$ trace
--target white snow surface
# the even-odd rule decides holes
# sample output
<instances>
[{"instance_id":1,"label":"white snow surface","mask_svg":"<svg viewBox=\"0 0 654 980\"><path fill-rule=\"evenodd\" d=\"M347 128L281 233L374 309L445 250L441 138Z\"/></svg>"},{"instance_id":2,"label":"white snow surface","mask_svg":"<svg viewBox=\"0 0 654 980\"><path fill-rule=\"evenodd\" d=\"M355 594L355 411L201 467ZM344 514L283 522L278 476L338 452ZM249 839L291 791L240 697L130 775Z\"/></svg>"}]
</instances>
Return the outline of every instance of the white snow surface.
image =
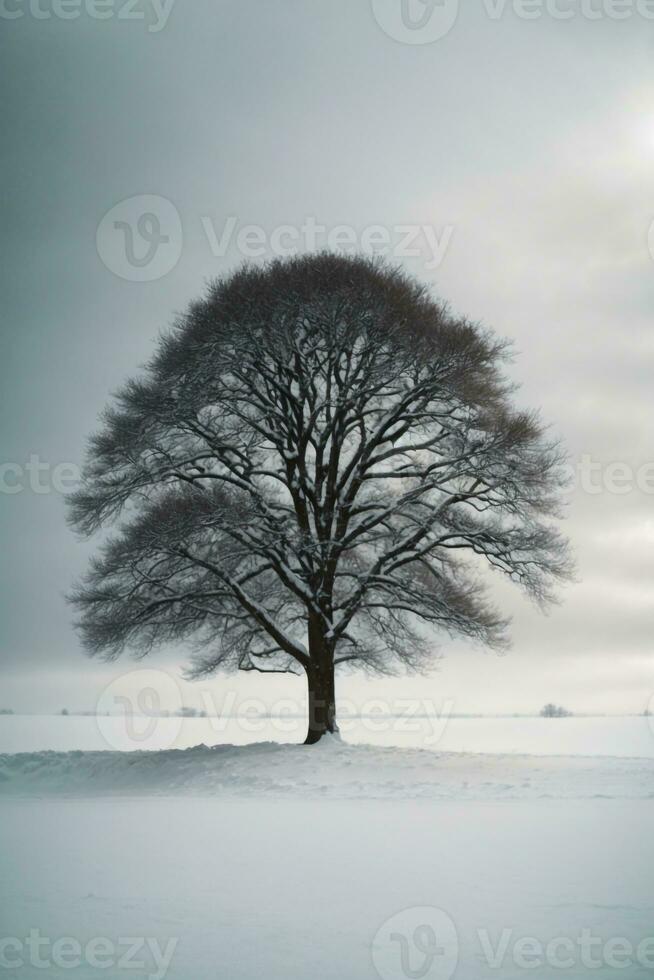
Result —
<instances>
[{"instance_id":1,"label":"white snow surface","mask_svg":"<svg viewBox=\"0 0 654 980\"><path fill-rule=\"evenodd\" d=\"M347 744L338 738L327 737L314 747L266 743L243 746L226 745L154 752L42 752L0 756L0 796L192 795L286 798L477 800L486 801L521 799L654 799L654 760L602 757L505 755L499 754L445 753L421 749Z\"/></svg>"},{"instance_id":2,"label":"white snow surface","mask_svg":"<svg viewBox=\"0 0 654 980\"><path fill-rule=\"evenodd\" d=\"M87 956L76 970L35 967L22 950L24 967L5 973L14 980L47 978L147 977L160 980L406 980L411 976L435 980L486 980L511 978L652 977L652 969L632 958L628 969L616 969L612 942L621 938L647 953L654 928L651 869L654 864L654 800L516 800L497 802L413 800L255 799L176 796L164 797L4 799L0 804L0 880L1 936L23 939L34 929L52 942L70 936L83 946L100 936L124 953L120 937L142 937L165 949L175 943L173 958L165 972L140 948L141 969L97 969ZM436 958L427 973L416 930L433 920L441 949L444 921L456 930L455 948ZM556 955L573 963L565 970L552 958L526 970L521 943L529 938L543 947L563 937L570 951L554 946ZM593 966L585 965L578 942L585 934L593 938ZM412 973L407 972L400 957L403 940L409 949Z\"/></svg>"},{"instance_id":3,"label":"white snow surface","mask_svg":"<svg viewBox=\"0 0 654 980\"><path fill-rule=\"evenodd\" d=\"M152 980L340 980L524 980L525 976L643 980L654 975L654 899L650 875L654 862L654 758L625 756L630 745L646 745L646 729L608 723L603 737L589 738L588 726L532 728L540 754L447 751L406 746L353 744L330 738L311 748L271 743L193 747L150 751L36 751L0 755L0 951L22 966L0 972L16 980L148 977ZM72 940L84 954L74 968L61 960ZM565 731L573 733L567 754L543 753L544 743L563 747ZM27 941L36 932L44 944L35 960ZM134 962L122 962L134 942L139 942ZM61 738L72 730L66 718L58 728ZM430 954L428 926L438 942ZM589 745L596 754L573 754ZM598 751L615 744L615 756ZM105 965L97 966L97 942ZM505 727L497 738L514 738Z\"/></svg>"}]
</instances>

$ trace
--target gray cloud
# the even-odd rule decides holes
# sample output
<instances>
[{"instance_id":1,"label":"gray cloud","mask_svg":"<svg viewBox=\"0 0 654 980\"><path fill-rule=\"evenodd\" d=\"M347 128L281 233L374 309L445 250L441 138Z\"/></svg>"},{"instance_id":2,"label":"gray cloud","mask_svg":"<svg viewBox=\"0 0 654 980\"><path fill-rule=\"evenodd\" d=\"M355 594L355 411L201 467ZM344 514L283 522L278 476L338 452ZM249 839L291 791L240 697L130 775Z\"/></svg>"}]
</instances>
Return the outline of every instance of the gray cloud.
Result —
<instances>
[{"instance_id":1,"label":"gray cloud","mask_svg":"<svg viewBox=\"0 0 654 980\"><path fill-rule=\"evenodd\" d=\"M417 224L454 228L443 263L431 271L420 257L404 259L408 268L465 312L515 340L521 401L541 407L577 460L587 453L604 463L623 461L635 468L654 459L651 385L654 266L646 238L654 215L654 103L651 85L651 25L639 21L524 21L509 11L501 21L490 21L481 4L466 3L452 32L434 44L411 46L389 39L374 20L369 2L178 0L164 29L152 34L142 22L37 20L28 16L3 23L0 39L4 176L3 347L0 416L3 461L24 464L33 453L52 463L80 462L85 438L112 390L148 356L158 332L214 276L234 266L239 255L213 255L201 219L209 217L219 231L230 216L268 230L314 218L328 227ZM567 525L578 554L581 582L567 590L565 604L545 620L499 582L496 592L515 616L515 652L501 661L454 644L435 678L420 682L420 691L451 693L465 706L521 708L544 690L581 707L638 709L646 676L653 577L652 497L637 490L628 495L575 493ZM5 695L21 707L67 700L87 708L113 669L83 660L62 595L90 554L65 528L60 496L29 491L0 497L0 518L4 530L1 647ZM112 274L96 253L95 235L103 215L120 201L141 194L161 195L172 202L182 218L183 244L176 268L155 283L127 282ZM175 666L185 655L169 651L156 661ZM370 690L364 681L347 679L346 691Z\"/></svg>"}]
</instances>

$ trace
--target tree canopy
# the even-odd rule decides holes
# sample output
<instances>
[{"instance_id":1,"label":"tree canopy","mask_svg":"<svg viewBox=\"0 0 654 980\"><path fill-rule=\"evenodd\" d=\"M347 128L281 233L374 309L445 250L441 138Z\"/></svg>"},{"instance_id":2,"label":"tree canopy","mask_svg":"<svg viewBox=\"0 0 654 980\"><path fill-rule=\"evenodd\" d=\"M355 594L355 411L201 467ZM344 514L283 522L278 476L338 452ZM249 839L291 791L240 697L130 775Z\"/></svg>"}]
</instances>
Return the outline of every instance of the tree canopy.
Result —
<instances>
[{"instance_id":1,"label":"tree canopy","mask_svg":"<svg viewBox=\"0 0 654 980\"><path fill-rule=\"evenodd\" d=\"M195 651L192 673L199 677L219 669L308 673L310 698L309 742L334 729L334 670L341 664L381 673L425 667L434 656L436 633L463 636L497 648L507 642L507 622L491 603L477 573L480 565L496 569L544 606L554 599L554 585L571 572L567 545L557 529L563 461L536 414L515 409L505 370L507 344L476 324L457 316L401 271L375 260L320 254L241 269L211 285L162 338L147 369L120 389L90 444L81 487L70 499L70 523L87 536L106 526L114 529L72 597L87 651L113 660L127 648L140 657L164 642L189 642Z\"/></svg>"}]
</instances>

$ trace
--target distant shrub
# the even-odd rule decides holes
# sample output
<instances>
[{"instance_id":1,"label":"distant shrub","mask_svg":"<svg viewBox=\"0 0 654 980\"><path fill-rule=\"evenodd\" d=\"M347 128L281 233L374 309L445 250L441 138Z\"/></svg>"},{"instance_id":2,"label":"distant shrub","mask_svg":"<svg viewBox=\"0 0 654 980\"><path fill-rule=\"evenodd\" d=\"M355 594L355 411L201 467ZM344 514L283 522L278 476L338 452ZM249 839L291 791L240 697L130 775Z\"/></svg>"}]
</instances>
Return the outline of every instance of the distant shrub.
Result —
<instances>
[{"instance_id":1,"label":"distant shrub","mask_svg":"<svg viewBox=\"0 0 654 980\"><path fill-rule=\"evenodd\" d=\"M572 712L560 706L551 703L546 705L545 705L541 711L541 717L550 718L557 718L572 717Z\"/></svg>"},{"instance_id":2,"label":"distant shrub","mask_svg":"<svg viewBox=\"0 0 654 980\"><path fill-rule=\"evenodd\" d=\"M0 709L0 715L6 716L15 714L13 713L15 712L11 709Z\"/></svg>"}]
</instances>

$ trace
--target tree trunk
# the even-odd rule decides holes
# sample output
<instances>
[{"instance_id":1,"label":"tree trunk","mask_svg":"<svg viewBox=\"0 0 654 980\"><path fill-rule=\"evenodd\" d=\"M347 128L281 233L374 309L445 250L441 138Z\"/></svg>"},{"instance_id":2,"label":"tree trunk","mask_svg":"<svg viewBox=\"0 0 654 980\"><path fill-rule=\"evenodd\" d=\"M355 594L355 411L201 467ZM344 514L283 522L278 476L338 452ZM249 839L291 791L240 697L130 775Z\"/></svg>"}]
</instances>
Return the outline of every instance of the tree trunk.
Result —
<instances>
[{"instance_id":1,"label":"tree trunk","mask_svg":"<svg viewBox=\"0 0 654 980\"><path fill-rule=\"evenodd\" d=\"M307 736L305 741L306 745L316 744L326 734L338 734L338 727L336 721L335 698L335 674L333 662L320 666L312 666L307 669L309 714Z\"/></svg>"}]
</instances>

